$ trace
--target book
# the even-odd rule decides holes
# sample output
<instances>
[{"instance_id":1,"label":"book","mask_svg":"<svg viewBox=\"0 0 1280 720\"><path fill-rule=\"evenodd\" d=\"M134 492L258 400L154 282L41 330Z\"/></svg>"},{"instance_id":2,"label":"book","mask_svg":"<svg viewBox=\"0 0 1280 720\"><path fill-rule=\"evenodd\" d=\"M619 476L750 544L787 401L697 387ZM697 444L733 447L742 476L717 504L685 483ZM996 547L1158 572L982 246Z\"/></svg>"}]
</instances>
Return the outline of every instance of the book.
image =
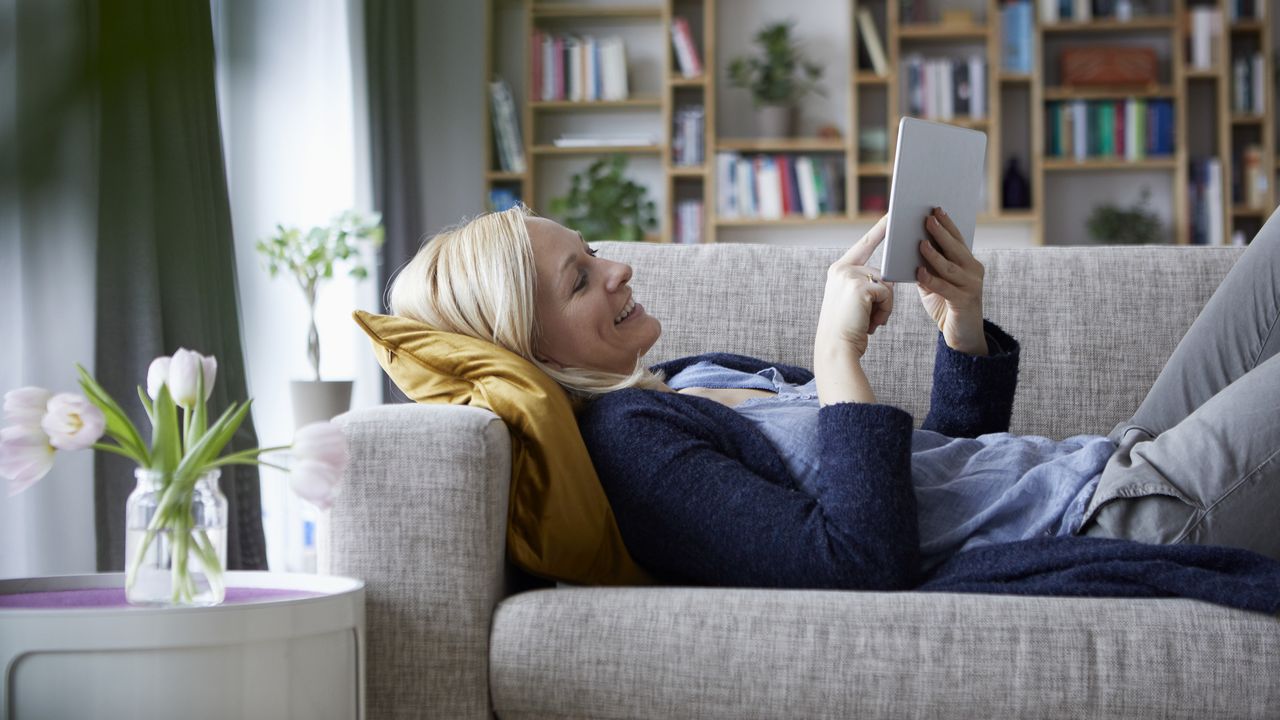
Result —
<instances>
[{"instance_id":1,"label":"book","mask_svg":"<svg viewBox=\"0 0 1280 720\"><path fill-rule=\"evenodd\" d=\"M650 146L658 144L656 138L651 135L622 135L604 136L582 135L562 135L552 141L555 147L615 147L638 146Z\"/></svg>"},{"instance_id":2,"label":"book","mask_svg":"<svg viewBox=\"0 0 1280 720\"><path fill-rule=\"evenodd\" d=\"M501 170L509 172L525 172L525 162L521 136L515 110L515 105L508 86L504 79L498 78L490 82L491 111L494 130L495 144L498 150Z\"/></svg>"},{"instance_id":3,"label":"book","mask_svg":"<svg viewBox=\"0 0 1280 720\"><path fill-rule=\"evenodd\" d=\"M737 200L736 157L734 153L723 153L716 154L716 163L717 181L716 185L717 197L717 211L720 216L728 218L734 218L739 216L739 206Z\"/></svg>"},{"instance_id":4,"label":"book","mask_svg":"<svg viewBox=\"0 0 1280 720\"><path fill-rule=\"evenodd\" d=\"M769 219L778 219L782 217L783 211L781 178L780 171L774 158L769 156L759 156L755 158L757 194L759 201L760 216Z\"/></svg>"},{"instance_id":5,"label":"book","mask_svg":"<svg viewBox=\"0 0 1280 720\"><path fill-rule=\"evenodd\" d=\"M800 156L795 159L796 173L800 199L801 212L807 218L816 218L820 213L817 196L814 165L812 159L807 156Z\"/></svg>"},{"instance_id":6,"label":"book","mask_svg":"<svg viewBox=\"0 0 1280 720\"><path fill-rule=\"evenodd\" d=\"M687 20L682 17L674 17L672 21L673 46L681 73L684 77L698 77L703 73L701 61Z\"/></svg>"},{"instance_id":7,"label":"book","mask_svg":"<svg viewBox=\"0 0 1280 720\"><path fill-rule=\"evenodd\" d=\"M874 71L879 76L884 77L888 76L888 64L883 45L878 34L873 16L868 8L863 7L858 9L857 18L860 35L870 57Z\"/></svg>"},{"instance_id":8,"label":"book","mask_svg":"<svg viewBox=\"0 0 1280 720\"><path fill-rule=\"evenodd\" d=\"M487 202L489 211L498 212L506 210L519 204L520 200L518 196L513 190L507 188L498 187L490 189Z\"/></svg>"},{"instance_id":9,"label":"book","mask_svg":"<svg viewBox=\"0 0 1280 720\"><path fill-rule=\"evenodd\" d=\"M627 63L624 43L620 37L613 36L600 40L601 72L603 76L602 99L607 100L625 100L629 95L627 75Z\"/></svg>"},{"instance_id":10,"label":"book","mask_svg":"<svg viewBox=\"0 0 1280 720\"><path fill-rule=\"evenodd\" d=\"M971 87L970 116L975 119L985 118L987 89L986 76L986 63L981 55L970 55L968 62L968 75Z\"/></svg>"}]
</instances>

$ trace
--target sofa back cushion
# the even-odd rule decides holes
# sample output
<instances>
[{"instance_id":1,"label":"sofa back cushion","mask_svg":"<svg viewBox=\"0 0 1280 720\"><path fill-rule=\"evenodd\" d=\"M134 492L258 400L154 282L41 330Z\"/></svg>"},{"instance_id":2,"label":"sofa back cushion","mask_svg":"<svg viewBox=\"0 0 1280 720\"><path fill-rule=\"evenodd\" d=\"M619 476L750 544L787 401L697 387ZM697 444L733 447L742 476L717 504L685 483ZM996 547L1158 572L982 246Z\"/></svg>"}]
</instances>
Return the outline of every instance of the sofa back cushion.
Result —
<instances>
[{"instance_id":1,"label":"sofa back cushion","mask_svg":"<svg viewBox=\"0 0 1280 720\"><path fill-rule=\"evenodd\" d=\"M1011 432L1060 438L1082 433L1105 434L1132 414L1186 330L1243 248L1139 247L1090 247L979 249L974 253L985 266L985 315L1019 340L1022 346L1020 374ZM813 338L828 267L845 249L742 244L679 246L601 242L601 256L632 264L635 298L663 323L663 335L645 359L648 364L710 351L733 352L811 368ZM863 366L880 401L904 408L921 424L928 410L937 329L922 311L914 284L897 284L893 317L872 338ZM879 251L869 264L879 266Z\"/></svg>"}]
</instances>

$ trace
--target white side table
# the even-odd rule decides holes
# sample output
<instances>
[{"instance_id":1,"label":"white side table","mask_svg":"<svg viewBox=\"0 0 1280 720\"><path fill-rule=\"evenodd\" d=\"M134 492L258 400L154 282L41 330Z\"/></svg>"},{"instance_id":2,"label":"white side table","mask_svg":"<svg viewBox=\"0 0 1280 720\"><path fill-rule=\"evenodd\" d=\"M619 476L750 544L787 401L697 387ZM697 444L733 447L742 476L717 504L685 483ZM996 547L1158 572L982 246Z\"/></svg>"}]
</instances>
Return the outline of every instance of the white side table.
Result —
<instances>
[{"instance_id":1,"label":"white side table","mask_svg":"<svg viewBox=\"0 0 1280 720\"><path fill-rule=\"evenodd\" d=\"M0 717L12 720L35 718L211 718L364 718L365 599L363 582L335 576L228 571L226 603L205 608L145 608L128 606L124 601L122 573L0 580Z\"/></svg>"}]
</instances>

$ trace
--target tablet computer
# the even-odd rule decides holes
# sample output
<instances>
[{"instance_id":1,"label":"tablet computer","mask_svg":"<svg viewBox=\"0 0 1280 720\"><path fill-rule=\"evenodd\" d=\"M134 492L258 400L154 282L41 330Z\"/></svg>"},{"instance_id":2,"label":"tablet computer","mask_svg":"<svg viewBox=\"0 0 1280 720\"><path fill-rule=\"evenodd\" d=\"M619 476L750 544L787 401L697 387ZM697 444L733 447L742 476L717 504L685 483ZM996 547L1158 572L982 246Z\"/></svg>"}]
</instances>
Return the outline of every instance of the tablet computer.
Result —
<instances>
[{"instance_id":1,"label":"tablet computer","mask_svg":"<svg viewBox=\"0 0 1280 720\"><path fill-rule=\"evenodd\" d=\"M925 264L917 244L927 236L923 223L934 207L942 207L963 234L967 245L972 247L981 190L987 135L979 131L907 117L900 120L891 185L881 271L883 279L895 282L916 282L916 267Z\"/></svg>"}]
</instances>

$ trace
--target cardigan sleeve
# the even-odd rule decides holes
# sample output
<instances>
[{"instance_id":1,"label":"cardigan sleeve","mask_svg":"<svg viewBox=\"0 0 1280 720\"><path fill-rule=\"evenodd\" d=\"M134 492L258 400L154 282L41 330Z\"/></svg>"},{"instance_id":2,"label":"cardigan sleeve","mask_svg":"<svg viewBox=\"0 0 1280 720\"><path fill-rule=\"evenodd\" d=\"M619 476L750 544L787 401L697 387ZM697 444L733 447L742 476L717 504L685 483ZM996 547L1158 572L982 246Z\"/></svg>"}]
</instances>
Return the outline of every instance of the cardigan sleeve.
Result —
<instances>
[{"instance_id":1,"label":"cardigan sleeve","mask_svg":"<svg viewBox=\"0 0 1280 720\"><path fill-rule=\"evenodd\" d=\"M977 356L954 351L946 345L942 332L938 334L930 410L921 428L951 437L976 437L983 434L1005 432L1009 429L1016 387L1020 348L1017 341L992 322L983 320L989 352L988 356Z\"/></svg>"},{"instance_id":2,"label":"cardigan sleeve","mask_svg":"<svg viewBox=\"0 0 1280 720\"><path fill-rule=\"evenodd\" d=\"M768 463L754 458L755 470L740 458L761 450L772 451L763 435L725 428L729 419L718 411L735 412L708 400L652 391L623 390L596 401L580 418L580 427L631 557L657 576L689 583L739 587L901 589L914 585L919 564L917 518L910 478L911 415L887 405L841 403L819 410L823 457L820 483L814 497L769 474Z\"/></svg>"}]
</instances>

